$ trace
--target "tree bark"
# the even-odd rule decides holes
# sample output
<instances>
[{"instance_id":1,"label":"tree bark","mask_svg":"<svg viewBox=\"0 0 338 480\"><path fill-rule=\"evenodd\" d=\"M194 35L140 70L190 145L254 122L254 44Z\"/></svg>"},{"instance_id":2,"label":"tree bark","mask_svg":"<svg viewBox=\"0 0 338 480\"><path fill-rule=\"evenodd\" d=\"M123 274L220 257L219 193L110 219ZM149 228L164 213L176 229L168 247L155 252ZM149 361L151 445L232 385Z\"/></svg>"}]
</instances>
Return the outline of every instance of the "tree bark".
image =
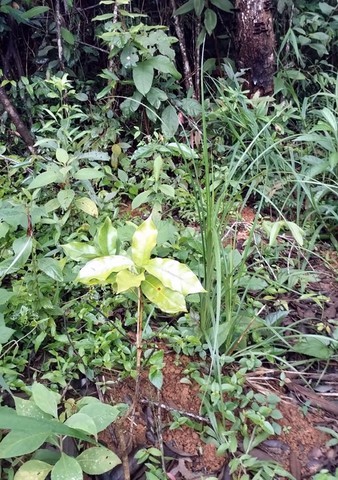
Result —
<instances>
[{"instance_id":1,"label":"tree bark","mask_svg":"<svg viewBox=\"0 0 338 480\"><path fill-rule=\"evenodd\" d=\"M273 25L272 3L271 0L236 0L236 12L237 32L236 36L237 62L238 69L245 69L250 95L258 91L265 96L273 91L273 77L275 70L275 37Z\"/></svg>"},{"instance_id":2,"label":"tree bark","mask_svg":"<svg viewBox=\"0 0 338 480\"><path fill-rule=\"evenodd\" d=\"M3 87L0 86L0 100L6 112L7 112L15 126L19 134L27 146L30 152L34 154L34 141L33 137L27 127L21 119L18 113L15 108L12 104Z\"/></svg>"}]
</instances>

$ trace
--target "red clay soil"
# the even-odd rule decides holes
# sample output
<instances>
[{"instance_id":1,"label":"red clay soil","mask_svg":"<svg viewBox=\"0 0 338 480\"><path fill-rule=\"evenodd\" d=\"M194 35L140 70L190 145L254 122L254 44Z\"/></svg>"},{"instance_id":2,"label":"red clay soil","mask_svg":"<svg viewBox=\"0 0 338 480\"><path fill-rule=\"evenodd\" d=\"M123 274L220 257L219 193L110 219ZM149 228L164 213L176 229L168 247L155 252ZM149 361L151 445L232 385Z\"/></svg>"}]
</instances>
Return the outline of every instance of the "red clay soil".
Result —
<instances>
[{"instance_id":1,"label":"red clay soil","mask_svg":"<svg viewBox=\"0 0 338 480\"><path fill-rule=\"evenodd\" d=\"M164 382L160 393L148 382L146 374L142 377L140 397L133 420L133 426L131 430L131 416L122 420L100 438L122 457L129 455L129 464L131 460L131 453L140 448L155 446L164 448L165 455L175 459L167 464L168 479L202 479L212 475L219 475L219 479L232 478L224 476L224 470L229 459L216 454L216 449L213 445L204 443L197 432L185 425L175 430L168 429L172 420L171 409L188 414L197 422L200 410L199 386L192 381L188 382L184 369L193 359L181 355L178 360L176 353L165 351ZM298 398L288 389L280 389L281 402L277 405L283 416L279 422L282 427L282 434L265 442L252 452L258 459L265 460L269 459L278 462L298 480L310 478L322 468L329 468L332 472L337 463L337 450L326 446L330 437L316 428L319 424L333 428L337 423L332 414L324 410L310 407L306 414L299 408L304 399ZM131 402L134 395L134 382L129 379L122 382L118 382L106 391L103 399L108 403ZM270 379L271 392L277 393L278 382ZM133 474L130 478L145 478L143 471ZM250 378L247 385L253 388L253 383ZM265 381L264 393L268 391L266 387L269 382ZM262 391L257 382L257 391ZM206 417L202 424L209 421ZM116 479L112 476L107 478Z\"/></svg>"}]
</instances>

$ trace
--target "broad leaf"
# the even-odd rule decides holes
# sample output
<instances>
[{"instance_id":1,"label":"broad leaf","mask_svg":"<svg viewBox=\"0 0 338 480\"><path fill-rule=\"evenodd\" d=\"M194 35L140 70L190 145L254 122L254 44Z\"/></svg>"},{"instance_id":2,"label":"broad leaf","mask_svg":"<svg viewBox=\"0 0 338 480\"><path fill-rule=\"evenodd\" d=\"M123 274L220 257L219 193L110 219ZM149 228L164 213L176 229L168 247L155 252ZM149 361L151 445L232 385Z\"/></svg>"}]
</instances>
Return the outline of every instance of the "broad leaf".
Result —
<instances>
[{"instance_id":1,"label":"broad leaf","mask_svg":"<svg viewBox=\"0 0 338 480\"><path fill-rule=\"evenodd\" d=\"M32 397L36 405L44 412L53 416L54 418L58 418L57 410L57 406L60 399L60 395L50 390L42 384L38 383L33 383L32 388Z\"/></svg>"},{"instance_id":2,"label":"broad leaf","mask_svg":"<svg viewBox=\"0 0 338 480\"><path fill-rule=\"evenodd\" d=\"M226 12L231 12L234 7L233 6L232 2L231 2L228 0L210 0L210 3L214 5L220 9Z\"/></svg>"},{"instance_id":3,"label":"broad leaf","mask_svg":"<svg viewBox=\"0 0 338 480\"><path fill-rule=\"evenodd\" d=\"M198 17L200 16L205 6L205 0L193 0L195 12Z\"/></svg>"},{"instance_id":4,"label":"broad leaf","mask_svg":"<svg viewBox=\"0 0 338 480\"><path fill-rule=\"evenodd\" d=\"M88 449L87 449L79 455L76 459L84 472L90 475L100 475L112 469L116 466L122 462L120 460L115 453L108 449L104 447L93 447Z\"/></svg>"},{"instance_id":5,"label":"broad leaf","mask_svg":"<svg viewBox=\"0 0 338 480\"><path fill-rule=\"evenodd\" d=\"M63 453L62 454L60 460L55 464L51 472L51 480L83 480L83 475L81 467L77 461L77 460Z\"/></svg>"},{"instance_id":6,"label":"broad leaf","mask_svg":"<svg viewBox=\"0 0 338 480\"><path fill-rule=\"evenodd\" d=\"M31 400L23 399L20 397L14 397L15 404L15 408L18 415L20 415L34 418L39 419L50 419L50 414L48 414L44 412L37 406L35 402Z\"/></svg>"},{"instance_id":7,"label":"broad leaf","mask_svg":"<svg viewBox=\"0 0 338 480\"><path fill-rule=\"evenodd\" d=\"M8 327L6 327L4 323L0 322L0 345L3 344L7 343L15 332L15 330Z\"/></svg>"},{"instance_id":8,"label":"broad leaf","mask_svg":"<svg viewBox=\"0 0 338 480\"><path fill-rule=\"evenodd\" d=\"M152 65L147 61L139 63L133 69L133 79L137 90L143 95L147 94L151 88L153 82L154 74L154 69Z\"/></svg>"},{"instance_id":9,"label":"broad leaf","mask_svg":"<svg viewBox=\"0 0 338 480\"><path fill-rule=\"evenodd\" d=\"M91 199L84 197L75 200L75 203L77 207L78 208L84 212L94 217L98 217L98 209L96 205Z\"/></svg>"},{"instance_id":10,"label":"broad leaf","mask_svg":"<svg viewBox=\"0 0 338 480\"><path fill-rule=\"evenodd\" d=\"M49 7L45 6L35 6L37 7L30 8L30 9L26 11L21 13L22 17L27 20L33 18L33 17L37 17L46 12L49 11Z\"/></svg>"},{"instance_id":11,"label":"broad leaf","mask_svg":"<svg viewBox=\"0 0 338 480\"><path fill-rule=\"evenodd\" d=\"M298 353L315 358L323 360L329 360L332 356L333 352L325 342L325 337L313 336L306 336L293 346L292 350Z\"/></svg>"},{"instance_id":12,"label":"broad leaf","mask_svg":"<svg viewBox=\"0 0 338 480\"><path fill-rule=\"evenodd\" d=\"M210 8L206 9L204 16L204 23L206 30L209 35L211 35L215 28L217 24L217 16L215 12L211 9Z\"/></svg>"},{"instance_id":13,"label":"broad leaf","mask_svg":"<svg viewBox=\"0 0 338 480\"><path fill-rule=\"evenodd\" d=\"M177 313L187 311L184 297L181 293L177 292L165 287L160 280L148 274L143 282L142 281L141 287L143 294L147 297L149 301L155 305L161 310L168 313Z\"/></svg>"},{"instance_id":14,"label":"broad leaf","mask_svg":"<svg viewBox=\"0 0 338 480\"><path fill-rule=\"evenodd\" d=\"M63 276L61 268L59 262L55 259L48 257L44 257L46 258L39 258L37 264L38 264L38 268L44 273L51 278L57 281L63 281Z\"/></svg>"},{"instance_id":15,"label":"broad leaf","mask_svg":"<svg viewBox=\"0 0 338 480\"><path fill-rule=\"evenodd\" d=\"M63 210L67 210L71 204L75 196L75 192L73 190L69 189L66 189L59 192L58 191L57 199L59 202L60 206Z\"/></svg>"},{"instance_id":16,"label":"broad leaf","mask_svg":"<svg viewBox=\"0 0 338 480\"><path fill-rule=\"evenodd\" d=\"M116 280L115 280L117 285L116 292L119 293L126 291L127 291L132 288L138 288L145 277L144 278L144 273L136 274L133 273L128 270L123 270L116 275Z\"/></svg>"},{"instance_id":17,"label":"broad leaf","mask_svg":"<svg viewBox=\"0 0 338 480\"><path fill-rule=\"evenodd\" d=\"M133 199L132 204L132 209L136 209L137 208L141 205L147 202L149 197L151 194L152 193L151 190L147 190L140 193Z\"/></svg>"},{"instance_id":18,"label":"broad leaf","mask_svg":"<svg viewBox=\"0 0 338 480\"><path fill-rule=\"evenodd\" d=\"M107 217L102 225L98 229L95 239L95 241L99 248L102 255L112 255L116 252L117 235L117 231L112 225L111 221L109 217Z\"/></svg>"},{"instance_id":19,"label":"broad leaf","mask_svg":"<svg viewBox=\"0 0 338 480\"><path fill-rule=\"evenodd\" d=\"M0 263L0 277L4 276L17 270L23 266L26 262L31 254L33 242L31 236L25 236L15 239L12 246L15 255L7 259Z\"/></svg>"},{"instance_id":20,"label":"broad leaf","mask_svg":"<svg viewBox=\"0 0 338 480\"><path fill-rule=\"evenodd\" d=\"M180 80L181 79L181 75L176 68L174 62L167 57L163 55L157 55L152 58L148 61L151 66L155 69L162 73L172 75L176 80Z\"/></svg>"},{"instance_id":21,"label":"broad leaf","mask_svg":"<svg viewBox=\"0 0 338 480\"><path fill-rule=\"evenodd\" d=\"M29 460L21 466L14 476L14 480L44 480L48 475L52 469L51 465L45 462L38 460Z\"/></svg>"},{"instance_id":22,"label":"broad leaf","mask_svg":"<svg viewBox=\"0 0 338 480\"><path fill-rule=\"evenodd\" d=\"M170 185L165 184L161 184L160 186L159 184L159 189L163 194L172 198L176 197L175 196L175 188Z\"/></svg>"},{"instance_id":23,"label":"broad leaf","mask_svg":"<svg viewBox=\"0 0 338 480\"><path fill-rule=\"evenodd\" d=\"M169 105L163 110L161 118L162 122L162 132L165 137L169 139L175 135L177 130L179 126L179 121L177 113L175 109L172 105Z\"/></svg>"},{"instance_id":24,"label":"broad leaf","mask_svg":"<svg viewBox=\"0 0 338 480\"><path fill-rule=\"evenodd\" d=\"M0 429L10 430L23 432L28 434L39 433L48 431L48 435L53 433L70 436L90 443L94 443L92 438L79 431L68 427L55 419L51 420L31 418L29 417L18 415L13 409L6 407L0 407Z\"/></svg>"},{"instance_id":25,"label":"broad leaf","mask_svg":"<svg viewBox=\"0 0 338 480\"><path fill-rule=\"evenodd\" d=\"M45 431L36 432L12 431L7 434L0 443L0 458L8 458L25 455L34 451L40 447L46 440L50 435L50 431L46 428Z\"/></svg>"},{"instance_id":26,"label":"broad leaf","mask_svg":"<svg viewBox=\"0 0 338 480\"><path fill-rule=\"evenodd\" d=\"M74 178L80 180L102 179L105 175L103 172L97 169L93 168L83 168L79 170L74 174Z\"/></svg>"},{"instance_id":27,"label":"broad leaf","mask_svg":"<svg viewBox=\"0 0 338 480\"><path fill-rule=\"evenodd\" d=\"M288 227L297 243L301 246L303 246L304 242L304 236L305 232L295 223L290 221L285 221L285 225Z\"/></svg>"},{"instance_id":28,"label":"broad leaf","mask_svg":"<svg viewBox=\"0 0 338 480\"><path fill-rule=\"evenodd\" d=\"M0 305L4 305L9 301L12 296L13 298L14 292L3 288L2 288L0 288Z\"/></svg>"},{"instance_id":29,"label":"broad leaf","mask_svg":"<svg viewBox=\"0 0 338 480\"><path fill-rule=\"evenodd\" d=\"M115 406L110 405L106 404L100 402L99 404L95 403L91 403L81 408L80 413L84 413L92 419L96 426L98 433L106 428L113 422L114 422L121 413L121 408L115 405Z\"/></svg>"},{"instance_id":30,"label":"broad leaf","mask_svg":"<svg viewBox=\"0 0 338 480\"><path fill-rule=\"evenodd\" d=\"M146 97L149 103L156 109L160 108L162 102L167 100L168 99L167 94L163 91L156 87L152 87L148 93L147 93Z\"/></svg>"},{"instance_id":31,"label":"broad leaf","mask_svg":"<svg viewBox=\"0 0 338 480\"><path fill-rule=\"evenodd\" d=\"M114 255L112 256L106 256L97 258L90 261L81 269L76 280L85 284L91 285L104 283L111 273L120 271L134 266L132 260L127 257L120 255Z\"/></svg>"},{"instance_id":32,"label":"broad leaf","mask_svg":"<svg viewBox=\"0 0 338 480\"><path fill-rule=\"evenodd\" d=\"M58 161L63 164L67 164L69 160L69 155L65 149L61 148L57 148L55 154Z\"/></svg>"},{"instance_id":33,"label":"broad leaf","mask_svg":"<svg viewBox=\"0 0 338 480\"><path fill-rule=\"evenodd\" d=\"M80 412L76 413L66 420L65 425L76 429L81 430L88 434L96 436L98 432L98 431L94 422L93 419L84 413Z\"/></svg>"},{"instance_id":34,"label":"broad leaf","mask_svg":"<svg viewBox=\"0 0 338 480\"><path fill-rule=\"evenodd\" d=\"M99 256L99 252L95 246L90 245L87 243L74 241L67 244L61 246L67 256L76 261L92 259Z\"/></svg>"},{"instance_id":35,"label":"broad leaf","mask_svg":"<svg viewBox=\"0 0 338 480\"><path fill-rule=\"evenodd\" d=\"M132 240L131 248L132 254L132 258L137 266L143 266L149 261L150 257L152 251L156 245L157 238L158 232L156 227L150 215L135 231Z\"/></svg>"},{"instance_id":36,"label":"broad leaf","mask_svg":"<svg viewBox=\"0 0 338 480\"><path fill-rule=\"evenodd\" d=\"M185 296L189 294L205 292L200 282L194 273L185 265L173 259L153 258L145 266L146 271L161 281L164 286L180 293Z\"/></svg>"},{"instance_id":37,"label":"broad leaf","mask_svg":"<svg viewBox=\"0 0 338 480\"><path fill-rule=\"evenodd\" d=\"M59 173L53 170L47 170L47 171L40 174L32 180L32 181L28 187L30 189L32 189L44 187L53 183L62 181L62 175Z\"/></svg>"},{"instance_id":38,"label":"broad leaf","mask_svg":"<svg viewBox=\"0 0 338 480\"><path fill-rule=\"evenodd\" d=\"M193 10L194 8L194 1L192 0L188 0L188 2L184 3L184 4L174 11L174 15L182 15L187 13Z\"/></svg>"},{"instance_id":39,"label":"broad leaf","mask_svg":"<svg viewBox=\"0 0 338 480\"><path fill-rule=\"evenodd\" d=\"M61 33L62 37L68 44L73 45L75 44L75 38L73 34L67 29L65 27L61 27Z\"/></svg>"}]
</instances>

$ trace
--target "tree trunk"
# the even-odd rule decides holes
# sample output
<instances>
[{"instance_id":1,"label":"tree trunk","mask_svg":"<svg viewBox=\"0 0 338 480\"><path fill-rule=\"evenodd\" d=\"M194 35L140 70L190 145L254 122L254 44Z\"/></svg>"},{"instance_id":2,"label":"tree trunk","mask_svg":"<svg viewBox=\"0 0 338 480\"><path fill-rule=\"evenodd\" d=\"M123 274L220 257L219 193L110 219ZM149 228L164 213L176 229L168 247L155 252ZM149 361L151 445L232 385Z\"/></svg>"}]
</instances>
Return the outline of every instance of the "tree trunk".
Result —
<instances>
[{"instance_id":1,"label":"tree trunk","mask_svg":"<svg viewBox=\"0 0 338 480\"><path fill-rule=\"evenodd\" d=\"M275 70L275 36L273 26L272 1L268 0L236 0L236 9L237 33L236 37L237 57L237 65L238 69L245 69L246 73L245 77L248 82L248 87L251 95L258 91L263 95L270 94L273 90L273 77Z\"/></svg>"},{"instance_id":2,"label":"tree trunk","mask_svg":"<svg viewBox=\"0 0 338 480\"><path fill-rule=\"evenodd\" d=\"M27 147L32 154L34 153L34 140L29 130L23 122L20 117L18 113L12 104L4 88L0 86L0 101L2 104L4 109L10 117L16 128L18 133L21 137L27 146Z\"/></svg>"}]
</instances>

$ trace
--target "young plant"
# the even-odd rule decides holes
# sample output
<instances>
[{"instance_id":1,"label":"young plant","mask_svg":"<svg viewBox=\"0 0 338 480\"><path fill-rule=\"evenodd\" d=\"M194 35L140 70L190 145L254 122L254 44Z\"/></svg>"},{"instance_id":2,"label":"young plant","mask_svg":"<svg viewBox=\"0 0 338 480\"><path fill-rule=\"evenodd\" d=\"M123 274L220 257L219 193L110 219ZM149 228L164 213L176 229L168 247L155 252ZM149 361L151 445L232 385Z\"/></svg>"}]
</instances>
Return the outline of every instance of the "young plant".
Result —
<instances>
[{"instance_id":1,"label":"young plant","mask_svg":"<svg viewBox=\"0 0 338 480\"><path fill-rule=\"evenodd\" d=\"M65 253L76 261L91 258L80 271L76 280L87 285L110 285L115 293L121 293L136 289L138 298L137 311L137 336L136 340L137 356L137 379L139 378L142 348L142 336L143 304L145 298L155 306L164 312L173 314L187 310L185 300L186 295L205 291L195 274L185 265L173 259L151 258L151 254L157 243L158 231L150 215L134 232L131 242L131 248L126 251L120 251L117 230L113 227L108 217L99 229L95 239L96 245L92 246L79 242L72 242L63 246Z\"/></svg>"},{"instance_id":2,"label":"young plant","mask_svg":"<svg viewBox=\"0 0 338 480\"><path fill-rule=\"evenodd\" d=\"M25 480L29 478L43 480L50 474L51 480L59 480L63 478L71 478L75 480L83 480L83 472L90 475L100 475L112 469L121 462L115 453L104 447L97 444L97 435L115 421L124 410L123 404L113 406L101 403L98 399L91 397L84 397L77 402L73 399L66 400L63 405L64 409L59 415L61 396L39 383L34 383L31 388L31 396L29 400L13 396L15 404L15 409L3 406L0 407L0 429L11 430L4 437L0 443L0 459L12 459L16 457L21 457L22 463L14 476L14 480ZM67 454L67 441L68 437L94 445L84 450L75 458ZM41 448L45 444L50 444L53 448ZM29 460L26 459L28 454L32 454Z\"/></svg>"}]
</instances>

